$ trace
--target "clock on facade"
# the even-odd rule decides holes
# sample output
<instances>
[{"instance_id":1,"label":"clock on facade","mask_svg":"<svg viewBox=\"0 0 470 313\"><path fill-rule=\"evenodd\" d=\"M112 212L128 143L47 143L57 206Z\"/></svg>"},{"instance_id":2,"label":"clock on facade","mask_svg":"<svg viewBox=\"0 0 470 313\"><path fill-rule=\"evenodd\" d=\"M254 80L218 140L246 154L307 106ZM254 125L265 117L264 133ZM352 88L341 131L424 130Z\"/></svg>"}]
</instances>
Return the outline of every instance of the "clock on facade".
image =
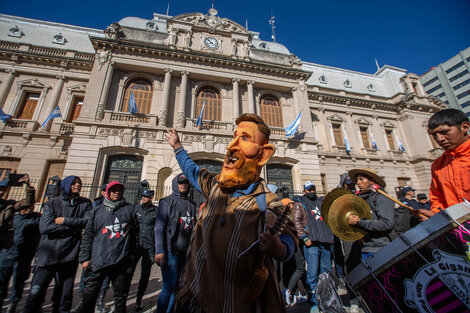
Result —
<instances>
[{"instance_id":1,"label":"clock on facade","mask_svg":"<svg viewBox=\"0 0 470 313\"><path fill-rule=\"evenodd\" d=\"M207 47L210 48L214 49L217 48L219 43L218 43L217 39L216 39L212 37L208 37L204 39L204 42Z\"/></svg>"}]
</instances>

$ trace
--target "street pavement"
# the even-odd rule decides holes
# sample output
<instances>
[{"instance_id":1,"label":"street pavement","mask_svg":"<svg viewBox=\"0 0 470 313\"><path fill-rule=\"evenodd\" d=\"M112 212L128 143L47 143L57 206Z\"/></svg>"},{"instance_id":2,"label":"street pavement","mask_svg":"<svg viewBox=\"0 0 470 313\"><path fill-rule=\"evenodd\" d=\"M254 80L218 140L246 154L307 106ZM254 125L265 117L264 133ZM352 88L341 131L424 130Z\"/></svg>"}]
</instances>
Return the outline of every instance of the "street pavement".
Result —
<instances>
[{"instance_id":1,"label":"street pavement","mask_svg":"<svg viewBox=\"0 0 470 313\"><path fill-rule=\"evenodd\" d=\"M146 293L143 299L143 310L139 312L148 313L152 313L155 309L157 300L161 290L162 286L161 272L159 267L153 264L149 284ZM127 303L127 309L129 313L135 312L136 293L140 276L140 262L139 262L132 280ZM45 301L43 305L43 313L52 313L52 303L51 298L53 291L54 283L52 282L48 289ZM304 303L295 305L295 306L287 308L287 313L309 313L309 306L306 302ZM73 301L73 307L78 303L79 299L78 287L81 273L81 267L80 265L76 275L74 290ZM32 274L26 283L23 298L19 303L16 311L21 312L25 300L29 293ZM105 300L110 309L112 308L113 298L112 285L107 293ZM2 308L2 312L6 312L9 302L7 297Z\"/></svg>"}]
</instances>

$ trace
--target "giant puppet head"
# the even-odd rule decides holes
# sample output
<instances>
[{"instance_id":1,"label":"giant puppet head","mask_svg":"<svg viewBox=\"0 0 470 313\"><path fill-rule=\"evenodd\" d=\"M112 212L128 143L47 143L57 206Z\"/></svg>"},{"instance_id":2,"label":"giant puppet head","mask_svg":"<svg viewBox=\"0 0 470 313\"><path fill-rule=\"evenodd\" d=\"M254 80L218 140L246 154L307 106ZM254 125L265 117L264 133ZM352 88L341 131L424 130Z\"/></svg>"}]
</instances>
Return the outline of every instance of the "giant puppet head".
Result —
<instances>
[{"instance_id":1,"label":"giant puppet head","mask_svg":"<svg viewBox=\"0 0 470 313\"><path fill-rule=\"evenodd\" d=\"M220 173L217 178L218 183L222 191L228 192L245 187L257 181L258 181L262 168L274 153L275 149L274 145L269 144L270 129L260 117L254 114L247 113L240 116L236 119L237 128L235 130L233 139L227 147L227 153Z\"/></svg>"}]
</instances>

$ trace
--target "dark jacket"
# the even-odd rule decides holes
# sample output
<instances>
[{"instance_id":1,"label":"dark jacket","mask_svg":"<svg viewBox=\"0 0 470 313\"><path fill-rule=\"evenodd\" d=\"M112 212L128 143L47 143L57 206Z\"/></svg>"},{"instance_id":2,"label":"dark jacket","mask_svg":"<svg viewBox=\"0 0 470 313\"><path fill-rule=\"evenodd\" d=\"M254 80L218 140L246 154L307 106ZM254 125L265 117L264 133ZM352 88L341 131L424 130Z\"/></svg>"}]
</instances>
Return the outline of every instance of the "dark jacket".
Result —
<instances>
[{"instance_id":1,"label":"dark jacket","mask_svg":"<svg viewBox=\"0 0 470 313\"><path fill-rule=\"evenodd\" d=\"M305 242L310 239L313 243L324 243L333 244L333 234L329 228L322 219L320 210L323 199L323 197L319 197L315 195L315 198L311 200L305 195L297 199L299 201L294 203L294 221L299 238Z\"/></svg>"},{"instance_id":2,"label":"dark jacket","mask_svg":"<svg viewBox=\"0 0 470 313\"><path fill-rule=\"evenodd\" d=\"M407 231L413 227L417 225L417 220L413 218L411 212L406 208L399 206L395 211L395 230L397 234L401 234ZM413 199L410 200L406 198L399 199L399 201L406 205L411 206L414 210L422 208L419 202Z\"/></svg>"},{"instance_id":3,"label":"dark jacket","mask_svg":"<svg viewBox=\"0 0 470 313\"><path fill-rule=\"evenodd\" d=\"M91 261L91 270L94 271L116 264L127 257L134 252L136 240L137 225L134 206L126 202L124 198L113 208L109 207L106 200L99 206L92 210L90 217L84 232L80 253L79 262Z\"/></svg>"},{"instance_id":4,"label":"dark jacket","mask_svg":"<svg viewBox=\"0 0 470 313\"><path fill-rule=\"evenodd\" d=\"M40 216L42 215L36 212L32 212L32 213L24 215L18 214L20 213L15 214L13 222L14 232L14 242L13 246L6 250L3 250L4 256L5 256L11 259L16 259L20 257L31 261L35 254L39 243L40 236L39 227Z\"/></svg>"},{"instance_id":5,"label":"dark jacket","mask_svg":"<svg viewBox=\"0 0 470 313\"><path fill-rule=\"evenodd\" d=\"M99 197L95 198L92 204L92 208L95 208L102 204L104 200L104 198L101 194Z\"/></svg>"},{"instance_id":6,"label":"dark jacket","mask_svg":"<svg viewBox=\"0 0 470 313\"><path fill-rule=\"evenodd\" d=\"M43 215L40 220L40 227L41 237L37 254L37 266L43 266L52 265L77 260L80 247L81 237L81 231L85 226L88 218L87 215L91 209L91 200L79 196L70 199L70 188L75 176L70 176L61 181L61 185L62 195L49 200L44 207ZM54 222L56 217L64 217L64 224L58 224Z\"/></svg>"},{"instance_id":7,"label":"dark jacket","mask_svg":"<svg viewBox=\"0 0 470 313\"><path fill-rule=\"evenodd\" d=\"M191 234L197 219L195 203L187 197L183 197L178 190L177 181L177 177L175 177L172 182L173 193L171 195L161 199L159 203L159 207L157 211L157 218L155 226L155 253L158 254L170 252L174 254L186 254L189 244Z\"/></svg>"},{"instance_id":8,"label":"dark jacket","mask_svg":"<svg viewBox=\"0 0 470 313\"><path fill-rule=\"evenodd\" d=\"M136 216L139 228L139 238L138 245L143 248L152 250L152 255L155 255L155 238L154 231L156 220L156 215L157 207L152 204L148 207L146 207L141 204L136 207Z\"/></svg>"},{"instance_id":9,"label":"dark jacket","mask_svg":"<svg viewBox=\"0 0 470 313\"><path fill-rule=\"evenodd\" d=\"M394 215L394 202L379 193L371 192L366 194L360 194L358 195L367 202L371 210L372 215L372 219L360 219L358 226L359 227L369 232L363 239L363 245L362 252L367 253L374 253L391 242L390 238L394 225L395 218Z\"/></svg>"},{"instance_id":10,"label":"dark jacket","mask_svg":"<svg viewBox=\"0 0 470 313\"><path fill-rule=\"evenodd\" d=\"M18 203L14 200L10 200L0 199L0 249L7 249L13 246L14 231L13 222L15 210L15 204ZM25 199L27 204L32 205L35 203L35 189L32 187L26 187L26 197Z\"/></svg>"}]
</instances>

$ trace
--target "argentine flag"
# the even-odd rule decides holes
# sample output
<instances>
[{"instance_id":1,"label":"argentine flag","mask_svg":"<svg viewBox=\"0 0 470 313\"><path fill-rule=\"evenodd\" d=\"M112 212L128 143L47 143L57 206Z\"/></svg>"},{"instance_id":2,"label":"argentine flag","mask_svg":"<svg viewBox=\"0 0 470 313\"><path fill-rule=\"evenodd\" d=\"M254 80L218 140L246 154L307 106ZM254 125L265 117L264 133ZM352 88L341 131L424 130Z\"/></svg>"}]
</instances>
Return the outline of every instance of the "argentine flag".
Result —
<instances>
[{"instance_id":1,"label":"argentine flag","mask_svg":"<svg viewBox=\"0 0 470 313\"><path fill-rule=\"evenodd\" d=\"M4 122L5 122L10 119L11 119L11 115L4 113L2 109L0 109L0 119Z\"/></svg>"},{"instance_id":2,"label":"argentine flag","mask_svg":"<svg viewBox=\"0 0 470 313\"><path fill-rule=\"evenodd\" d=\"M50 120L51 120L58 117L62 118L61 113L58 105L47 118L43 123L41 126L41 128L44 128Z\"/></svg>"},{"instance_id":3,"label":"argentine flag","mask_svg":"<svg viewBox=\"0 0 470 313\"><path fill-rule=\"evenodd\" d=\"M206 100L206 97L204 97L204 99L202 107L198 118L196 122L196 126L198 126L202 125L203 114Z\"/></svg>"},{"instance_id":4,"label":"argentine flag","mask_svg":"<svg viewBox=\"0 0 470 313\"><path fill-rule=\"evenodd\" d=\"M344 136L343 141L344 139L345 149L347 153L350 153L351 151L348 140L346 136Z\"/></svg>"},{"instance_id":5,"label":"argentine flag","mask_svg":"<svg viewBox=\"0 0 470 313\"><path fill-rule=\"evenodd\" d=\"M372 146L375 150L378 150L377 143L376 145L375 139L373 134L371 132Z\"/></svg>"},{"instance_id":6,"label":"argentine flag","mask_svg":"<svg viewBox=\"0 0 470 313\"><path fill-rule=\"evenodd\" d=\"M285 128L286 136L287 137L289 137L295 134L300 124L300 120L301 114L303 112L300 112L296 119L290 124Z\"/></svg>"},{"instance_id":7,"label":"argentine flag","mask_svg":"<svg viewBox=\"0 0 470 313\"><path fill-rule=\"evenodd\" d=\"M400 140L398 140L399 151L405 152L405 149Z\"/></svg>"},{"instance_id":8,"label":"argentine flag","mask_svg":"<svg viewBox=\"0 0 470 313\"><path fill-rule=\"evenodd\" d=\"M136 102L133 93L133 91L131 91L129 100L128 109L129 113L134 114L138 113L136 105Z\"/></svg>"}]
</instances>

